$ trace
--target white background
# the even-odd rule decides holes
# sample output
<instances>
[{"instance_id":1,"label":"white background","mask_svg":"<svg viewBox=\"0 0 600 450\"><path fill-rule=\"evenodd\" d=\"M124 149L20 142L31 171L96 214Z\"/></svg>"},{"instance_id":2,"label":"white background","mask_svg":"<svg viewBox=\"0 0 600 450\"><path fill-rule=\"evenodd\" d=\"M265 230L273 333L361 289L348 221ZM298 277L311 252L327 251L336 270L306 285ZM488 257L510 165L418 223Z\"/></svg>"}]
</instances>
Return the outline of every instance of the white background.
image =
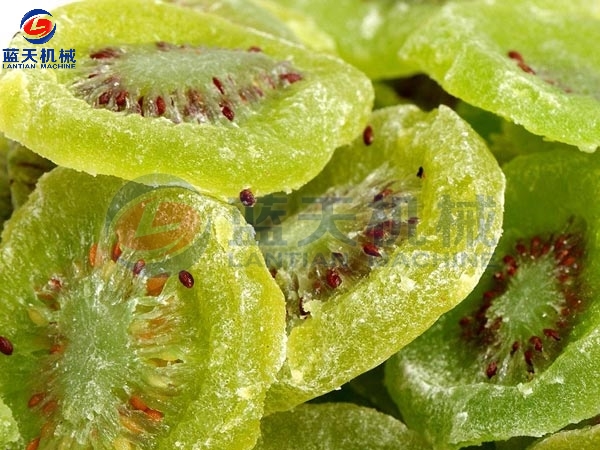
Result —
<instances>
[{"instance_id":1,"label":"white background","mask_svg":"<svg viewBox=\"0 0 600 450\"><path fill-rule=\"evenodd\" d=\"M0 44L1 48L6 48L12 37L18 31L22 17L29 11L33 9L44 9L53 14L53 8L72 2L74 0L0 0Z\"/></svg>"}]
</instances>

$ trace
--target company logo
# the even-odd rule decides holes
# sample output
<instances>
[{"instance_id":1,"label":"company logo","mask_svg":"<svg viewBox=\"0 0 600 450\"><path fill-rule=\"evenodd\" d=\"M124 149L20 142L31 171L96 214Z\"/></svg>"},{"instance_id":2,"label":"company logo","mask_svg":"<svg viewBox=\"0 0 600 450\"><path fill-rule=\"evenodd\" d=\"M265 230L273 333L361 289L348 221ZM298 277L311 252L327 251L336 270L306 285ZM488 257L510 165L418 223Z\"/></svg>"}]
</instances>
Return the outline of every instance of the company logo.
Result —
<instances>
[{"instance_id":1,"label":"company logo","mask_svg":"<svg viewBox=\"0 0 600 450\"><path fill-rule=\"evenodd\" d=\"M116 194L108 210L105 231L110 239L116 238L122 255L118 261L132 266L142 259L145 265L144 272L150 276L162 273L175 273L193 264L204 251L209 235L210 221L202 217L194 204L197 200L196 193L192 187L173 177L154 175L125 184Z\"/></svg>"},{"instance_id":2,"label":"company logo","mask_svg":"<svg viewBox=\"0 0 600 450\"><path fill-rule=\"evenodd\" d=\"M76 49L67 47L66 48L40 47L29 47L12 46L2 49L3 56L1 69L76 69ZM24 15L21 21L21 34L29 43L38 45L47 43L54 35L57 27L52 16L48 11L41 9L33 9Z\"/></svg>"},{"instance_id":3,"label":"company logo","mask_svg":"<svg viewBox=\"0 0 600 450\"><path fill-rule=\"evenodd\" d=\"M25 14L21 21L20 27L25 39L32 44L43 44L49 41L53 37L56 30L56 24L55 24L51 14L47 11L42 9L33 9Z\"/></svg>"}]
</instances>

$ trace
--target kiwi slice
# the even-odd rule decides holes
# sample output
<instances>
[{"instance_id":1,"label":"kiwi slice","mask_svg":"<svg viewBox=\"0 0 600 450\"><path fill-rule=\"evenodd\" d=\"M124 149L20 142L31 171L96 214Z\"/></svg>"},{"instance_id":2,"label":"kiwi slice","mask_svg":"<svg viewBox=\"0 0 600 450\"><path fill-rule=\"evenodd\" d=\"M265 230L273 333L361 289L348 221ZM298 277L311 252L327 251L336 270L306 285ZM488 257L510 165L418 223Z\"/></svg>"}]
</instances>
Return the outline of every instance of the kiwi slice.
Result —
<instances>
[{"instance_id":1,"label":"kiwi slice","mask_svg":"<svg viewBox=\"0 0 600 450\"><path fill-rule=\"evenodd\" d=\"M547 141L543 137L531 133L522 126L504 119L492 113L473 106L461 101L456 106L455 110L465 120L486 140L490 149L498 161L502 165L519 155L527 154L535 152L546 152L558 149L570 148L574 151L578 151L576 147L556 141Z\"/></svg>"},{"instance_id":2,"label":"kiwi slice","mask_svg":"<svg viewBox=\"0 0 600 450\"><path fill-rule=\"evenodd\" d=\"M284 39L297 42L297 38L293 31L288 28L286 24L268 11L250 0L221 0L217 2L210 0L166 0L166 3L171 3L197 11L214 14L244 26L254 28Z\"/></svg>"},{"instance_id":3,"label":"kiwi slice","mask_svg":"<svg viewBox=\"0 0 600 450\"><path fill-rule=\"evenodd\" d=\"M74 3L53 11L58 30L51 42L56 55L64 48L76 50L76 67L72 69L8 69L0 77L0 128L6 135L59 165L84 171L135 179L151 173L166 173L185 180L201 191L223 199L237 198L242 189L249 189L256 195L297 188L318 174L336 147L349 142L363 130L372 106L373 90L369 79L358 70L333 57L315 52L259 31L240 26L215 15L197 12L176 5L136 0L101 0ZM24 46L23 37L17 36L10 45L16 48ZM64 145L65 138L73 138L76 146ZM119 11L120 20L114 20L114 11Z\"/></svg>"},{"instance_id":4,"label":"kiwi slice","mask_svg":"<svg viewBox=\"0 0 600 450\"><path fill-rule=\"evenodd\" d=\"M600 23L592 2L509 0L501 2L452 2L445 5L406 40L399 53L437 81L451 94L469 103L521 125L534 134L579 147L583 151L594 152L600 143L600 104L598 94L598 81L600 77L600 58L594 44L600 39Z\"/></svg>"},{"instance_id":5,"label":"kiwi slice","mask_svg":"<svg viewBox=\"0 0 600 450\"><path fill-rule=\"evenodd\" d=\"M506 121L500 117L488 111L483 110L467 103L463 101L458 101L454 107L455 111L475 129L486 141L490 145L494 135L502 134L505 124L512 123ZM507 158L501 157L495 152L493 148L490 148L497 158L502 163L510 159L510 157ZM509 143L507 138L507 144L512 146L512 142Z\"/></svg>"},{"instance_id":6,"label":"kiwi slice","mask_svg":"<svg viewBox=\"0 0 600 450\"><path fill-rule=\"evenodd\" d=\"M8 449L15 448L22 445L23 443L18 441L20 438L17 424L12 415L12 413L0 396L0 444L1 448Z\"/></svg>"},{"instance_id":7,"label":"kiwi slice","mask_svg":"<svg viewBox=\"0 0 600 450\"><path fill-rule=\"evenodd\" d=\"M7 221L0 250L0 294L3 306L0 311L0 396L13 413L21 438L29 449L81 448L116 449L251 449L257 439L265 392L283 361L285 317L281 292L264 266L238 267L230 262L260 254L257 246L234 246L233 223L239 222L239 212L233 207L190 190L177 180L170 184L163 177L140 184L106 176L95 177L59 167L42 177L28 201Z\"/></svg>"},{"instance_id":8,"label":"kiwi slice","mask_svg":"<svg viewBox=\"0 0 600 450\"><path fill-rule=\"evenodd\" d=\"M569 145L554 141L554 142L545 141L541 136L535 135L529 132L523 127L514 123L503 120L501 120L499 131L490 134L490 140L489 147L500 163L504 164L517 156L535 152L546 152L558 149L565 149L569 148L574 152L577 148Z\"/></svg>"},{"instance_id":9,"label":"kiwi slice","mask_svg":"<svg viewBox=\"0 0 600 450\"><path fill-rule=\"evenodd\" d=\"M285 7L278 3L265 0L226 0L216 2L212 0L168 0L168 2L199 11L217 15L239 24L272 34L280 38L303 44L315 50L335 53L335 44L330 36L322 30L307 16L297 11Z\"/></svg>"},{"instance_id":10,"label":"kiwi slice","mask_svg":"<svg viewBox=\"0 0 600 450\"><path fill-rule=\"evenodd\" d=\"M16 142L11 142L7 157L7 170L10 186L10 192L12 205L14 209L18 209L27 199L30 194L35 188L37 181L43 173L45 173L57 166L55 164L21 145Z\"/></svg>"},{"instance_id":11,"label":"kiwi slice","mask_svg":"<svg viewBox=\"0 0 600 450\"><path fill-rule=\"evenodd\" d=\"M362 70L373 79L387 79L414 74L420 69L402 56L399 51L407 38L446 2L445 0L416 0L399 2L387 0L343 0L332 2L313 0L277 0L281 4L295 9L313 18L318 25L334 39L338 54L344 59Z\"/></svg>"},{"instance_id":12,"label":"kiwi slice","mask_svg":"<svg viewBox=\"0 0 600 450\"><path fill-rule=\"evenodd\" d=\"M381 81L374 81L373 84L375 94L374 105L374 109L379 109L387 107L395 106L401 104L410 103L399 96L395 89L388 83Z\"/></svg>"},{"instance_id":13,"label":"kiwi slice","mask_svg":"<svg viewBox=\"0 0 600 450\"><path fill-rule=\"evenodd\" d=\"M374 408L382 412L400 419L400 414L397 407L391 398L384 383L384 363L378 366L360 375L349 382L345 385L352 391L364 399Z\"/></svg>"},{"instance_id":14,"label":"kiwi slice","mask_svg":"<svg viewBox=\"0 0 600 450\"><path fill-rule=\"evenodd\" d=\"M600 425L590 425L576 429L562 431L542 439L529 446L526 450L595 450L599 448L600 444Z\"/></svg>"},{"instance_id":15,"label":"kiwi slice","mask_svg":"<svg viewBox=\"0 0 600 450\"><path fill-rule=\"evenodd\" d=\"M10 186L10 180L8 172L7 163L8 154L9 152L10 142L0 134L0 229L2 228L2 224L9 218L12 213L12 206Z\"/></svg>"},{"instance_id":16,"label":"kiwi slice","mask_svg":"<svg viewBox=\"0 0 600 450\"><path fill-rule=\"evenodd\" d=\"M254 450L367 450L424 450L431 448L417 433L407 429L403 423L392 417L371 409L347 403L330 403L326 404L303 404L290 411L274 414L263 419L261 425L262 435Z\"/></svg>"},{"instance_id":17,"label":"kiwi slice","mask_svg":"<svg viewBox=\"0 0 600 450\"><path fill-rule=\"evenodd\" d=\"M464 302L443 317L429 330L391 359L386 366L386 384L408 426L422 431L434 444L451 448L520 436L539 437L597 415L599 410L600 387L596 381L600 358L600 305L595 301L600 288L598 273L600 262L597 235L600 222L600 210L589 198L598 188L600 157L579 152L567 148L518 156L504 166L507 182L504 233L487 272L478 286Z\"/></svg>"},{"instance_id":18,"label":"kiwi slice","mask_svg":"<svg viewBox=\"0 0 600 450\"><path fill-rule=\"evenodd\" d=\"M259 200L254 207L246 209L246 217L255 227L264 259L286 297L288 328L287 359L277 382L267 394L268 411L284 410L336 388L381 363L429 327L440 315L460 302L475 286L493 252L501 231L504 178L495 160L479 136L451 110L445 107L426 114L413 105L376 110L361 136L351 145L339 148L331 161L318 177L289 197L274 195Z\"/></svg>"},{"instance_id":19,"label":"kiwi slice","mask_svg":"<svg viewBox=\"0 0 600 450\"><path fill-rule=\"evenodd\" d=\"M311 15L306 14L296 9L284 5L278 0L249 0L254 4L259 6L272 15L276 17L285 24L287 28L293 32L295 36L295 40L302 42L305 46L315 50L329 53L336 54L336 45L335 40L318 25Z\"/></svg>"}]
</instances>

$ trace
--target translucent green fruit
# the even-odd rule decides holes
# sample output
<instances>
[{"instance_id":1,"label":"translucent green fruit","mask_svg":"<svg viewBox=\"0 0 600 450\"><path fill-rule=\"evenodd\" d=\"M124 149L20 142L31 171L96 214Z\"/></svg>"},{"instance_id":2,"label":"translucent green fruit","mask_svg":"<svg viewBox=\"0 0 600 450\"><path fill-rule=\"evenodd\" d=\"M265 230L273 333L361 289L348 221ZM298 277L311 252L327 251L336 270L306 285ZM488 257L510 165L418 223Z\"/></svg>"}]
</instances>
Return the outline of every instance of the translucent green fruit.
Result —
<instances>
[{"instance_id":1,"label":"translucent green fruit","mask_svg":"<svg viewBox=\"0 0 600 450\"><path fill-rule=\"evenodd\" d=\"M400 417L397 407L390 396L384 383L384 363L362 374L355 378L344 386L365 400L367 404L375 408L380 411L395 417Z\"/></svg>"},{"instance_id":2,"label":"translucent green fruit","mask_svg":"<svg viewBox=\"0 0 600 450\"><path fill-rule=\"evenodd\" d=\"M262 435L254 450L368 450L425 450L430 448L416 433L407 429L401 422L394 418L371 409L343 403L331 403L327 404L307 404L301 405L290 411L272 415L263 419L261 425Z\"/></svg>"},{"instance_id":3,"label":"translucent green fruit","mask_svg":"<svg viewBox=\"0 0 600 450\"><path fill-rule=\"evenodd\" d=\"M570 148L574 152L578 148L556 141L547 141L543 137L531 133L521 126L509 121L505 120L494 114L460 101L456 107L457 113L471 125L481 136L485 138L491 151L502 166L516 156L539 152L548 152L553 150Z\"/></svg>"},{"instance_id":4,"label":"translucent green fruit","mask_svg":"<svg viewBox=\"0 0 600 450\"><path fill-rule=\"evenodd\" d=\"M235 267L235 260L260 257L257 246L232 246L234 223L242 224L236 209L162 178L160 185L140 184L106 176L95 177L60 167L42 177L27 203L15 212L5 227L0 255L0 361L0 394L18 425L20 448L119 449L251 449L257 439L265 392L283 361L285 325L282 294L264 266ZM0 411L0 421L3 425L6 414Z\"/></svg>"},{"instance_id":5,"label":"translucent green fruit","mask_svg":"<svg viewBox=\"0 0 600 450\"><path fill-rule=\"evenodd\" d=\"M19 445L19 440L20 438L17 425L12 415L11 411L0 398L0 445L3 448L9 449Z\"/></svg>"},{"instance_id":6,"label":"translucent green fruit","mask_svg":"<svg viewBox=\"0 0 600 450\"><path fill-rule=\"evenodd\" d=\"M251 0L223 0L216 2L212 0L166 0L167 3L172 3L179 6L202 12L213 14L227 19L244 26L254 28L291 41L297 41L296 35L287 27L285 23Z\"/></svg>"},{"instance_id":7,"label":"translucent green fruit","mask_svg":"<svg viewBox=\"0 0 600 450\"><path fill-rule=\"evenodd\" d=\"M523 126L532 133L579 147L582 151L593 152L600 144L600 105L598 87L600 76L600 57L595 47L600 37L600 17L593 13L593 2L551 2L516 0L506 1L449 3L407 39L400 51L401 55L437 81L451 94L476 106L494 113Z\"/></svg>"},{"instance_id":8,"label":"translucent green fruit","mask_svg":"<svg viewBox=\"0 0 600 450\"><path fill-rule=\"evenodd\" d=\"M558 142L550 142L546 141L540 136L530 133L521 126L502 120L500 126L500 131L493 133L489 136L490 141L489 145L490 149L502 165L517 156L538 152L547 152L560 149L570 149L575 152L578 148Z\"/></svg>"},{"instance_id":9,"label":"translucent green fruit","mask_svg":"<svg viewBox=\"0 0 600 450\"><path fill-rule=\"evenodd\" d=\"M288 325L287 360L267 398L267 411L284 410L336 388L381 363L428 328L438 317L461 301L475 286L493 252L501 231L504 178L495 160L479 137L451 110L444 107L427 114L412 105L375 111L361 136L351 145L338 149L330 163L316 179L291 196L275 195L263 198L254 207L246 209L246 217L255 227L265 260L286 298Z\"/></svg>"},{"instance_id":10,"label":"translucent green fruit","mask_svg":"<svg viewBox=\"0 0 600 450\"><path fill-rule=\"evenodd\" d=\"M293 32L297 41L301 42L306 46L312 49L334 54L336 53L336 45L334 39L321 28L316 22L311 15L306 14L291 7L287 7L278 0L250 0L253 4L258 5L272 15L276 17L285 24L287 28Z\"/></svg>"},{"instance_id":11,"label":"translucent green fruit","mask_svg":"<svg viewBox=\"0 0 600 450\"><path fill-rule=\"evenodd\" d=\"M44 158L13 141L7 139L0 134L0 230L3 222L9 218L14 210L21 206L27 199L29 195L34 189L38 179L42 174L52 169L55 165Z\"/></svg>"},{"instance_id":12,"label":"translucent green fruit","mask_svg":"<svg viewBox=\"0 0 600 450\"><path fill-rule=\"evenodd\" d=\"M18 209L21 205L25 203L29 195L35 188L37 182L41 175L49 171L55 167L55 164L35 153L23 146L15 142L11 142L7 156L7 170L10 186L11 202L14 209Z\"/></svg>"},{"instance_id":13,"label":"translucent green fruit","mask_svg":"<svg viewBox=\"0 0 600 450\"><path fill-rule=\"evenodd\" d=\"M597 450L600 446L600 424L593 426L588 426L578 429L568 430L562 431L541 440L526 448L526 450Z\"/></svg>"},{"instance_id":14,"label":"translucent green fruit","mask_svg":"<svg viewBox=\"0 0 600 450\"><path fill-rule=\"evenodd\" d=\"M10 180L7 167L7 161L10 145L9 141L0 134L0 230L4 221L9 218L12 212L12 207L10 185Z\"/></svg>"},{"instance_id":15,"label":"translucent green fruit","mask_svg":"<svg viewBox=\"0 0 600 450\"><path fill-rule=\"evenodd\" d=\"M600 290L598 232L600 225L600 208L589 197L599 189L600 158L566 148L516 157L504 166L507 182L504 233L487 272L476 289L463 303L440 319L434 326L390 360L386 368L386 383L408 426L422 432L440 448L455 448L519 436L542 436L600 414L600 387L596 381L600 363L600 304L596 301Z\"/></svg>"},{"instance_id":16,"label":"translucent green fruit","mask_svg":"<svg viewBox=\"0 0 600 450\"><path fill-rule=\"evenodd\" d=\"M394 2L383 0L368 1L354 0L329 1L311 0L278 0L278 2L312 17L319 26L334 39L338 54L345 60L359 68L373 79L395 78L415 73L419 69L402 57L400 50L405 40L437 11L445 1L433 0L402 2Z\"/></svg>"},{"instance_id":17,"label":"translucent green fruit","mask_svg":"<svg viewBox=\"0 0 600 450\"><path fill-rule=\"evenodd\" d=\"M185 180L200 190L223 199L236 198L243 189L250 189L257 195L298 188L319 173L336 147L349 142L363 129L372 105L373 93L370 81L358 70L333 57L316 53L259 31L237 25L218 16L196 12L175 5L133 0L102 0L74 3L53 12L58 30L46 49L53 49L57 59L61 50L75 49L76 68L36 69L8 69L0 75L0 129L8 136L59 165L89 172L134 179L149 173L167 173ZM24 39L18 36L10 45L16 48L26 46ZM115 20L113 11L119 11L119 20Z\"/></svg>"},{"instance_id":18,"label":"translucent green fruit","mask_svg":"<svg viewBox=\"0 0 600 450\"><path fill-rule=\"evenodd\" d=\"M278 37L295 42L302 43L315 50L327 51L331 53L335 52L335 42L314 23L311 18L295 10L286 7L275 1L261 0L228 0L216 2L212 0L167 0L180 6L191 8L195 10L217 15L239 24L272 34Z\"/></svg>"}]
</instances>

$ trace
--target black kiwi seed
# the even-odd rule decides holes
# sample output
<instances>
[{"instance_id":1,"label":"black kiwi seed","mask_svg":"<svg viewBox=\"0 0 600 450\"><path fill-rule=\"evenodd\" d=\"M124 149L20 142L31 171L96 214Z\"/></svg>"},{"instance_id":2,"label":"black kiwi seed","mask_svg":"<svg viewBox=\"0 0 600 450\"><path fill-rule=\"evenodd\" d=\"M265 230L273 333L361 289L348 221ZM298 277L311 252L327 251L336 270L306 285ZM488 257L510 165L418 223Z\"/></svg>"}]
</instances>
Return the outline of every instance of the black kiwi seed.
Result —
<instances>
[{"instance_id":1,"label":"black kiwi seed","mask_svg":"<svg viewBox=\"0 0 600 450\"><path fill-rule=\"evenodd\" d=\"M250 189L245 189L240 192L239 198L243 205L247 207L251 207L255 205L256 201L256 199L254 195Z\"/></svg>"},{"instance_id":2,"label":"black kiwi seed","mask_svg":"<svg viewBox=\"0 0 600 450\"><path fill-rule=\"evenodd\" d=\"M373 142L374 138L373 127L369 125L364 129L363 134L363 141L365 145L370 146Z\"/></svg>"},{"instance_id":3,"label":"black kiwi seed","mask_svg":"<svg viewBox=\"0 0 600 450\"><path fill-rule=\"evenodd\" d=\"M181 283L181 284L187 288L192 288L194 285L194 279L191 273L187 271L183 270L179 272L178 276Z\"/></svg>"},{"instance_id":4,"label":"black kiwi seed","mask_svg":"<svg viewBox=\"0 0 600 450\"><path fill-rule=\"evenodd\" d=\"M174 122L213 123L224 118L231 123L243 114L249 104L261 101L272 92L289 86L303 80L303 76L287 62L278 62L261 53L250 51L186 46L159 42L153 45L125 46L117 48L110 47L94 50L82 64L84 75L72 87L76 95L95 107L128 114L138 114L145 117L163 117ZM161 64L162 59L156 57L162 53L167 53L185 66L201 65L213 54L221 55L228 60L237 57L240 68L249 63L255 64L235 78L226 73L205 76L197 73L180 74L171 72ZM181 78L178 85L173 84L176 78ZM149 72L155 77L148 76Z\"/></svg>"},{"instance_id":5,"label":"black kiwi seed","mask_svg":"<svg viewBox=\"0 0 600 450\"><path fill-rule=\"evenodd\" d=\"M13 351L13 346L9 339L3 336L0 336L0 352L5 355L9 356L12 355Z\"/></svg>"},{"instance_id":6,"label":"black kiwi seed","mask_svg":"<svg viewBox=\"0 0 600 450\"><path fill-rule=\"evenodd\" d=\"M526 375L524 379L528 379L547 363L548 354L554 354L561 348L556 345L572 326L577 315L583 308L583 298L580 292L583 250L583 237L578 233L564 233L556 237L543 238L536 235L528 241L520 241L516 243L511 254L502 257L503 267L493 274L493 287L483 293L482 302L477 310L459 320L462 337L468 341L477 344L479 348L491 348L499 350L490 358L485 358L483 369L488 379L503 378L498 370L502 363L506 364L506 354L512 367L521 367ZM528 267L545 259L552 262L553 268L554 285L558 292L555 303L544 314L538 330L531 326L517 336L505 336L509 329L517 329L519 318L508 319L513 328L506 327L507 319L497 312L496 303L501 302L504 294L514 285L513 280Z\"/></svg>"}]
</instances>

